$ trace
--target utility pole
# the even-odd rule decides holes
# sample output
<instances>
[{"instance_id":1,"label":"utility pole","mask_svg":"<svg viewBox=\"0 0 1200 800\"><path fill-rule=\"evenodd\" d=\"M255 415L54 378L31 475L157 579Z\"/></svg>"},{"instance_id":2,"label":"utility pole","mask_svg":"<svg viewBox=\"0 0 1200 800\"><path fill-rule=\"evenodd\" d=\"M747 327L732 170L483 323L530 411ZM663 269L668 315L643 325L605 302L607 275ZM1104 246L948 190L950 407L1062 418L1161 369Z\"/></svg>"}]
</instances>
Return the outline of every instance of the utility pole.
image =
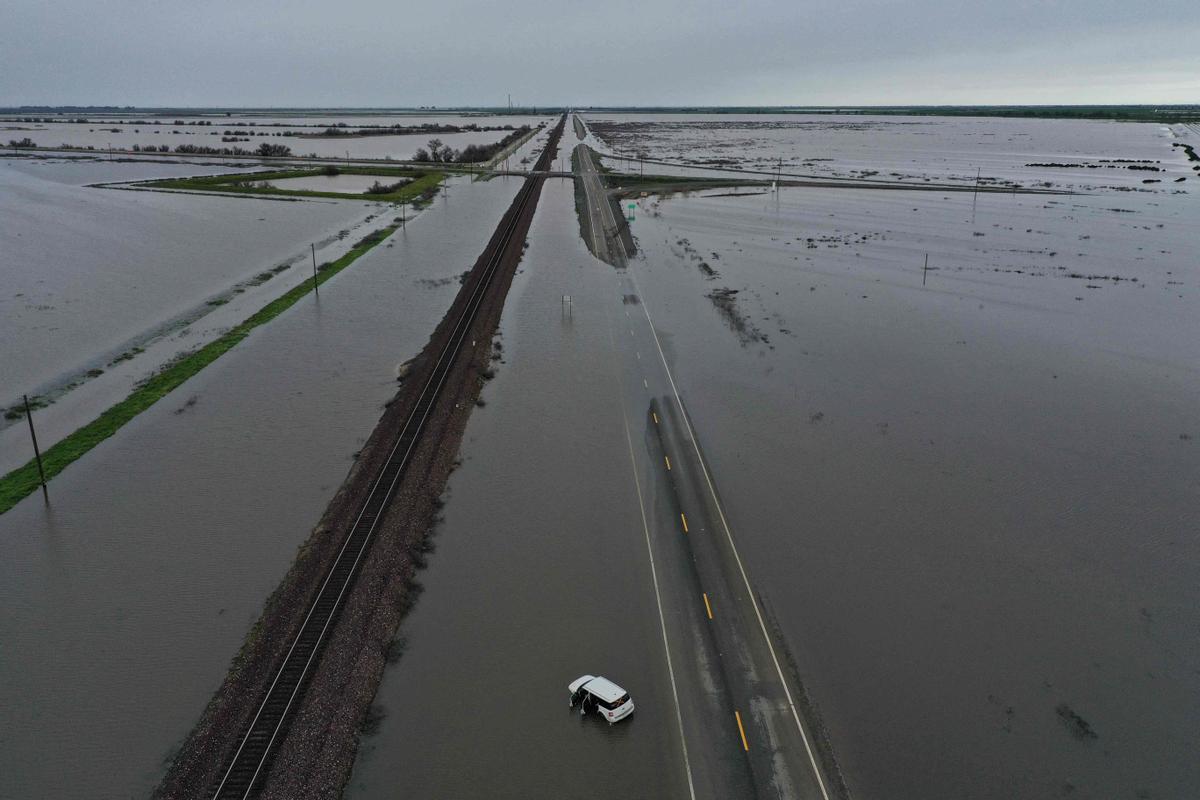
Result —
<instances>
[{"instance_id":1,"label":"utility pole","mask_svg":"<svg viewBox=\"0 0 1200 800\"><path fill-rule=\"evenodd\" d=\"M981 168L977 168L977 178L974 187L972 209L972 225L974 225L976 214L976 206L981 172Z\"/></svg>"},{"instance_id":2,"label":"utility pole","mask_svg":"<svg viewBox=\"0 0 1200 800\"><path fill-rule=\"evenodd\" d=\"M319 297L318 279L318 274L317 265L315 257L315 243L310 243L312 253L313 275L313 280L314 294Z\"/></svg>"},{"instance_id":3,"label":"utility pole","mask_svg":"<svg viewBox=\"0 0 1200 800\"><path fill-rule=\"evenodd\" d=\"M45 504L49 506L49 501L48 492L44 470L40 452L32 419L31 409L27 394L23 395L24 403L36 460Z\"/></svg>"}]
</instances>

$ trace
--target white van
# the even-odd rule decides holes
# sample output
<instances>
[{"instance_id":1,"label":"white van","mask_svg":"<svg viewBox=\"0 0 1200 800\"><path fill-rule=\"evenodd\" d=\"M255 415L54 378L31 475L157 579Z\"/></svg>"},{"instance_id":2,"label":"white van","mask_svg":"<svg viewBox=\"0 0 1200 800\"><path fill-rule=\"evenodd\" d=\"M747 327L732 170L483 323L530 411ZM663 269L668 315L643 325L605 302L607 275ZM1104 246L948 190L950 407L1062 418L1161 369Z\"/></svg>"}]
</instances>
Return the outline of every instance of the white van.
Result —
<instances>
[{"instance_id":1,"label":"white van","mask_svg":"<svg viewBox=\"0 0 1200 800\"><path fill-rule=\"evenodd\" d=\"M603 677L584 675L569 684L568 688L570 693L569 706L573 707L579 703L581 716L594 710L612 724L630 715L635 707L630 695L622 688Z\"/></svg>"}]
</instances>

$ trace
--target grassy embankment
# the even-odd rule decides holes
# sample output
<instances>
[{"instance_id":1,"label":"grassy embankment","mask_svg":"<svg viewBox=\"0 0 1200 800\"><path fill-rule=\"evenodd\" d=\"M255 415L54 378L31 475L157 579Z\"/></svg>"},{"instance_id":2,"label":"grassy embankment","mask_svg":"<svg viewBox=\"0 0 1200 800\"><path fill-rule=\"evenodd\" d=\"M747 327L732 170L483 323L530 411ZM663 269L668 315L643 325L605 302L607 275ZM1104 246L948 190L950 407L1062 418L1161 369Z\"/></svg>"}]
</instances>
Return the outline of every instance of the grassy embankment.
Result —
<instances>
[{"instance_id":1,"label":"grassy embankment","mask_svg":"<svg viewBox=\"0 0 1200 800\"><path fill-rule=\"evenodd\" d=\"M387 179L412 179L391 193L347 193L279 188L259 185L264 182L335 174L322 169L302 169L270 172L244 173L150 181L140 185L152 188L276 196L342 199L356 199L398 203L407 202L419 205L422 200L427 200L435 194L444 176L442 170L416 171L411 169L380 167L336 167L336 174L349 174L379 176L381 184L386 184Z\"/></svg>"},{"instance_id":2,"label":"grassy embankment","mask_svg":"<svg viewBox=\"0 0 1200 800\"><path fill-rule=\"evenodd\" d=\"M253 329L272 320L313 290L313 281L306 281L261 308L244 321L213 341L171 362L138 385L128 397L109 408L94 420L65 437L43 453L43 463L48 481L139 414L151 406L247 337ZM26 496L36 491L40 485L36 463L33 459L0 478L0 514L5 513ZM318 285L328 280L391 235L400 226L393 224L372 232L360 240L343 256L332 262L326 262L319 267L316 279Z\"/></svg>"}]
</instances>

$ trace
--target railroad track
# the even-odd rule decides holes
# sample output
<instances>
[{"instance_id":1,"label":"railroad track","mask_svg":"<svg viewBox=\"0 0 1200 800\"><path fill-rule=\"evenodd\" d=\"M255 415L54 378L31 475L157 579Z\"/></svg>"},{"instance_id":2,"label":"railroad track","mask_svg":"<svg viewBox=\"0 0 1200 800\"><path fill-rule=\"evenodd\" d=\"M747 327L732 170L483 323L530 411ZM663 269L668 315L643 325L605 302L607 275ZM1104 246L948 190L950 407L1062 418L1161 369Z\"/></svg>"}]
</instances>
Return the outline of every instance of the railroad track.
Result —
<instances>
[{"instance_id":1,"label":"railroad track","mask_svg":"<svg viewBox=\"0 0 1200 800\"><path fill-rule=\"evenodd\" d=\"M467 338L493 278L508 253L530 202L535 201L542 176L528 177L501 222L498 236L492 238L484 267L473 276L467 300L460 313L384 463L374 480L338 553L253 718L238 739L238 745L210 795L217 800L250 798L267 774L275 746L280 743L317 666L322 648L353 585L361 564L410 461L421 442L425 426ZM565 122L565 114L554 130L534 170L538 172L546 171Z\"/></svg>"}]
</instances>

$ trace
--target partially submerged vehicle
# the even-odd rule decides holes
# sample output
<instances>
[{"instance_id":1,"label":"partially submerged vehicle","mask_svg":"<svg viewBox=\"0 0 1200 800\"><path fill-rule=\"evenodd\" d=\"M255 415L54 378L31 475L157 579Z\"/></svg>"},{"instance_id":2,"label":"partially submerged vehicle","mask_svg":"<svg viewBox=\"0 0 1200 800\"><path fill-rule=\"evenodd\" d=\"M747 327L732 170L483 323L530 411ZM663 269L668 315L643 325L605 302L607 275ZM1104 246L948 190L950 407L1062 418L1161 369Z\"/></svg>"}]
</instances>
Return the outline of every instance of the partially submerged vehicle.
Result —
<instances>
[{"instance_id":1,"label":"partially submerged vehicle","mask_svg":"<svg viewBox=\"0 0 1200 800\"><path fill-rule=\"evenodd\" d=\"M604 677L584 675L569 684L570 699L569 704L572 708L579 704L581 716L594 710L612 724L630 715L635 707L630 695L622 688Z\"/></svg>"}]
</instances>

